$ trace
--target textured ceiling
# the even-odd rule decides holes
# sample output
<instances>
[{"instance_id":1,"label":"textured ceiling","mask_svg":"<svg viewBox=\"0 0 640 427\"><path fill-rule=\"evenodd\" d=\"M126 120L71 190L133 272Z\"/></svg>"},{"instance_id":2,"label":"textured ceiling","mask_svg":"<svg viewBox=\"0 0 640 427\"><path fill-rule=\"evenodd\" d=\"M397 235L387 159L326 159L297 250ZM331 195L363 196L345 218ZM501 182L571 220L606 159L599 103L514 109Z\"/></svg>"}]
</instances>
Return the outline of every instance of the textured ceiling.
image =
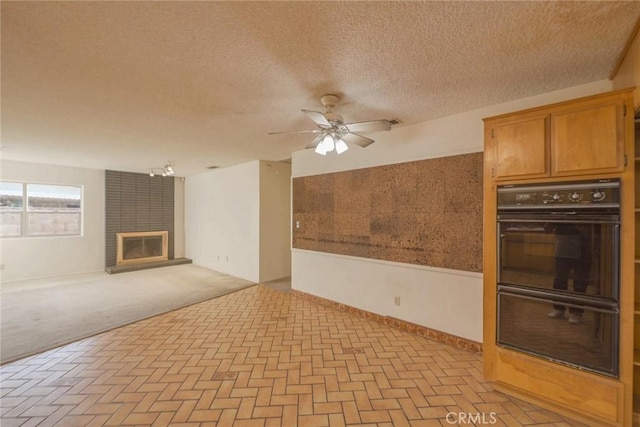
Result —
<instances>
[{"instance_id":1,"label":"textured ceiling","mask_svg":"<svg viewBox=\"0 0 640 427\"><path fill-rule=\"evenodd\" d=\"M311 138L308 134L267 136L270 131L313 129L314 125L299 109L323 110L318 98L324 93L337 93L344 99L337 109L348 121L399 118L404 125L607 78L614 70L640 16L640 1L498 2L21 2L1 1L2 157L9 159L86 167L144 172L173 159L179 176L203 172L209 165L226 166L258 159L279 161L304 148Z\"/></svg>"}]
</instances>

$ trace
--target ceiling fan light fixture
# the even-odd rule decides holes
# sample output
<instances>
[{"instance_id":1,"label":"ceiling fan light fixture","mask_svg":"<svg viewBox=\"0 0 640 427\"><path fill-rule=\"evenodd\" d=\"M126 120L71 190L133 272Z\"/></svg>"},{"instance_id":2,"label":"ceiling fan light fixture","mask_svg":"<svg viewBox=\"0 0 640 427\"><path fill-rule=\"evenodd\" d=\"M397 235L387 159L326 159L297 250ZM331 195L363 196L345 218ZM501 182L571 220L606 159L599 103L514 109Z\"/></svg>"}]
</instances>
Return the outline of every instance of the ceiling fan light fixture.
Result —
<instances>
[{"instance_id":1,"label":"ceiling fan light fixture","mask_svg":"<svg viewBox=\"0 0 640 427\"><path fill-rule=\"evenodd\" d=\"M322 143L326 152L330 152L334 150L335 146L335 143L334 138L331 134L327 134L323 139Z\"/></svg>"},{"instance_id":2,"label":"ceiling fan light fixture","mask_svg":"<svg viewBox=\"0 0 640 427\"><path fill-rule=\"evenodd\" d=\"M341 154L348 150L349 148L345 142L341 139L340 139L335 143L335 147L337 154Z\"/></svg>"},{"instance_id":3,"label":"ceiling fan light fixture","mask_svg":"<svg viewBox=\"0 0 640 427\"><path fill-rule=\"evenodd\" d=\"M397 119L384 119L360 122L345 123L341 115L337 114L332 111L335 106L340 102L339 96L332 94L325 94L319 99L326 109L325 113L317 111L302 109L301 111L317 125L318 129L286 132L270 132L269 135L288 133L301 133L306 132L319 134L304 148L315 149L316 153L323 155L335 150L338 155L348 150L350 145L354 144L364 148L376 141L372 139L359 134L363 133L385 131L391 130L392 126L401 122Z\"/></svg>"},{"instance_id":4,"label":"ceiling fan light fixture","mask_svg":"<svg viewBox=\"0 0 640 427\"><path fill-rule=\"evenodd\" d=\"M324 145L321 143L316 146L315 152L318 154L325 156L327 152L324 148Z\"/></svg>"},{"instance_id":5,"label":"ceiling fan light fixture","mask_svg":"<svg viewBox=\"0 0 640 427\"><path fill-rule=\"evenodd\" d=\"M334 142L333 138L330 134L326 134L323 138L318 144L315 150L315 152L324 156L325 155L329 152L333 150L335 145Z\"/></svg>"}]
</instances>

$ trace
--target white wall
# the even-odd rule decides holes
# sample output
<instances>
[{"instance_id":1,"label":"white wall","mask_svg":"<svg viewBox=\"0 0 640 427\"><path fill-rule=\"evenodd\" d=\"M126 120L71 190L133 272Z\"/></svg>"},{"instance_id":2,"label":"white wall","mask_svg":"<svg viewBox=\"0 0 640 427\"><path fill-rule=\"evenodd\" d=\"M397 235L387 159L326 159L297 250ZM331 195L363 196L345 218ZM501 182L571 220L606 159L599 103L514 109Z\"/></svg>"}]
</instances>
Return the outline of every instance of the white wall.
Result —
<instances>
[{"instance_id":1,"label":"white wall","mask_svg":"<svg viewBox=\"0 0 640 427\"><path fill-rule=\"evenodd\" d=\"M83 231L81 236L38 237L25 237L0 239L1 277L3 283L29 279L42 278L73 274L103 271L105 266L105 216L105 195L104 170L67 167L2 160L1 165L0 180L9 181L82 186L83 222Z\"/></svg>"},{"instance_id":2,"label":"white wall","mask_svg":"<svg viewBox=\"0 0 640 427\"><path fill-rule=\"evenodd\" d=\"M482 296L478 284L483 276L479 273L451 270L331 254L320 256L316 252L294 249L293 275L296 279L296 286L302 276L305 292L339 302L371 312L406 320L441 331L479 341L477 326L471 319L482 319ZM464 321L452 322L452 313L462 316ZM327 286L336 280L340 281L340 286ZM400 297L400 305L396 306L394 302L396 297ZM340 279L335 278L336 272L341 274ZM464 313L459 309L465 307Z\"/></svg>"},{"instance_id":3,"label":"white wall","mask_svg":"<svg viewBox=\"0 0 640 427\"><path fill-rule=\"evenodd\" d=\"M260 270L260 282L264 282L290 276L291 270L291 164L279 162L270 162L260 161L260 254L259 258Z\"/></svg>"},{"instance_id":4,"label":"white wall","mask_svg":"<svg viewBox=\"0 0 640 427\"><path fill-rule=\"evenodd\" d=\"M259 183L260 173L260 161L210 171L202 174L190 176L185 179L185 254L196 264L210 269L255 282L259 282L259 255L260 187Z\"/></svg>"},{"instance_id":5,"label":"white wall","mask_svg":"<svg viewBox=\"0 0 640 427\"><path fill-rule=\"evenodd\" d=\"M424 267L293 249L292 254L292 288L379 314L391 316L478 342L482 342L482 274ZM292 176L296 177L475 152L483 151L483 118L572 99L612 90L612 81L604 80L588 84L417 124L398 127L392 131L370 135L377 142L364 149L354 147L342 155L318 156L311 150L295 152L292 157ZM395 296L400 296L400 306L394 306Z\"/></svg>"}]
</instances>

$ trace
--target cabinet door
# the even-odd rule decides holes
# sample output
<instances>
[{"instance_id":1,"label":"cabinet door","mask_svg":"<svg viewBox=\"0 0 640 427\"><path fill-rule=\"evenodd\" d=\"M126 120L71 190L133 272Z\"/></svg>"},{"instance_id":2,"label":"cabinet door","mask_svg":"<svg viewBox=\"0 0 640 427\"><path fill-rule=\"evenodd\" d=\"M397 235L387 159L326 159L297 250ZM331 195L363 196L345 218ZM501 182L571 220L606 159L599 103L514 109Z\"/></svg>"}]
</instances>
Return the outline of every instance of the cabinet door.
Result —
<instances>
[{"instance_id":1,"label":"cabinet door","mask_svg":"<svg viewBox=\"0 0 640 427\"><path fill-rule=\"evenodd\" d=\"M581 109L554 113L551 116L552 175L570 175L622 171L624 167L624 134L623 101L614 101L604 104L587 106Z\"/></svg>"},{"instance_id":2,"label":"cabinet door","mask_svg":"<svg viewBox=\"0 0 640 427\"><path fill-rule=\"evenodd\" d=\"M495 150L495 169L494 176L497 180L502 179L520 179L549 176L546 124L546 115L498 124L492 128L492 134Z\"/></svg>"}]
</instances>

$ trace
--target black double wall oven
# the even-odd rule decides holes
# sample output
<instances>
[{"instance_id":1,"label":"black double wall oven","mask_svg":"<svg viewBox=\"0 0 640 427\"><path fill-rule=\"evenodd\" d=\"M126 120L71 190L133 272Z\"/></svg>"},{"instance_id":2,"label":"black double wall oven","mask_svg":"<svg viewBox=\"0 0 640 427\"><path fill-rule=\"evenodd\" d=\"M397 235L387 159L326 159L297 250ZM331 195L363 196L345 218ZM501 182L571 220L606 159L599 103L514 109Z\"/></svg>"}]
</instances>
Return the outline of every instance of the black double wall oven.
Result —
<instances>
[{"instance_id":1,"label":"black double wall oven","mask_svg":"<svg viewBox=\"0 0 640 427\"><path fill-rule=\"evenodd\" d=\"M501 186L497 188L497 290L497 345L570 366L614 377L618 377L620 226L620 180L589 181Z\"/></svg>"}]
</instances>

